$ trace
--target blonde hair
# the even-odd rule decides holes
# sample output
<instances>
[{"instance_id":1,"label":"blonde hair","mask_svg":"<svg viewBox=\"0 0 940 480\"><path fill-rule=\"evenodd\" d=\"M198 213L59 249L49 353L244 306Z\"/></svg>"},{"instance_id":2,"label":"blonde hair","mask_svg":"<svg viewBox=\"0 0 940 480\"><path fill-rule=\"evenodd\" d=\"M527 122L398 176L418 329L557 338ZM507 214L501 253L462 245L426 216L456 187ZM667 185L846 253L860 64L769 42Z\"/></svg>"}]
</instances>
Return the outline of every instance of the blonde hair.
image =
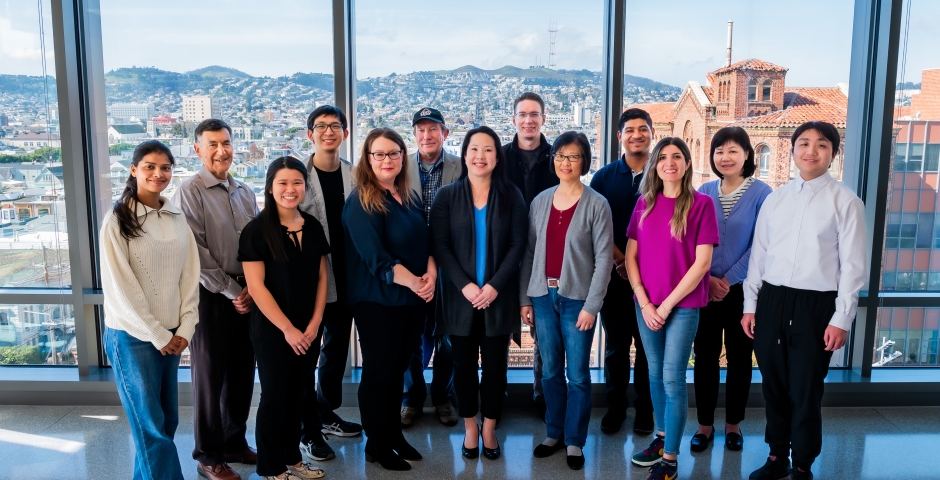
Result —
<instances>
[{"instance_id":1,"label":"blonde hair","mask_svg":"<svg viewBox=\"0 0 940 480\"><path fill-rule=\"evenodd\" d=\"M663 191L664 184L657 172L657 167L662 149L671 145L677 147L685 160L687 168L682 178L680 191L675 204L673 215L670 221L670 231L673 238L681 241L687 231L687 219L693 203L693 196L691 154L689 148L683 140L677 137L668 137L659 141L653 149L644 169L644 174L640 189L640 193L644 200L646 207L640 219L640 225L653 209L656 203L657 195Z\"/></svg>"},{"instance_id":2,"label":"blonde hair","mask_svg":"<svg viewBox=\"0 0 940 480\"><path fill-rule=\"evenodd\" d=\"M378 128L371 131L364 140L360 158L353 170L354 180L359 191L359 200L364 210L369 214L377 212L384 214L388 211L385 201L385 188L381 186L372 168L370 155L373 142L379 138L385 138L397 144L401 149L401 157L402 166L400 171L395 179L395 183L404 206L411 207L416 201L415 196L411 190L409 178L409 166L407 147L401 136L393 130L388 128Z\"/></svg>"}]
</instances>

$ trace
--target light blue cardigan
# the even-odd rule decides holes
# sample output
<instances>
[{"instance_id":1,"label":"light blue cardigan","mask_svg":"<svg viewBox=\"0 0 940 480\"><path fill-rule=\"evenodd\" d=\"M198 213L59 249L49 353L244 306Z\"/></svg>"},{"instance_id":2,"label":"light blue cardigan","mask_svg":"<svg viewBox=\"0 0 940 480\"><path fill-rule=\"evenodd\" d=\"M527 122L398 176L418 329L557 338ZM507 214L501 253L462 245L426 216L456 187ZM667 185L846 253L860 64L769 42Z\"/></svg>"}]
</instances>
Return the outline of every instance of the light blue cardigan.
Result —
<instances>
[{"instance_id":1,"label":"light blue cardigan","mask_svg":"<svg viewBox=\"0 0 940 480\"><path fill-rule=\"evenodd\" d=\"M719 227L720 243L713 251L710 275L717 278L726 278L731 285L741 283L746 278L754 230L759 212L765 199L772 191L771 187L759 180L755 180L733 207L727 219L724 218L724 213L718 196L720 179L700 185L698 192L709 195L713 199Z\"/></svg>"}]
</instances>

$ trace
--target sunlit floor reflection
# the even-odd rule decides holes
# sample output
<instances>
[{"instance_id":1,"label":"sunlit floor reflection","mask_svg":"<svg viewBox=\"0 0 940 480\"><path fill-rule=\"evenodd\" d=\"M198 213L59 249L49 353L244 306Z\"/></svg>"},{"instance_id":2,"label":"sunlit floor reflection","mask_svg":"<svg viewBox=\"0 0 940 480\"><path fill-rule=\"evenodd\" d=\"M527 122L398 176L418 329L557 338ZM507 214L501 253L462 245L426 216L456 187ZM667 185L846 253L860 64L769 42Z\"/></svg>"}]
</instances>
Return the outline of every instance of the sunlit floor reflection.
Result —
<instances>
[{"instance_id":1,"label":"sunlit floor reflection","mask_svg":"<svg viewBox=\"0 0 940 480\"><path fill-rule=\"evenodd\" d=\"M612 435L602 434L598 424L605 410L594 409L585 450L586 462L584 471L573 472L566 467L564 450L546 459L533 459L532 448L545 437L545 425L525 409L509 409L497 434L504 455L494 462L481 457L472 461L461 457L460 448L464 435L462 422L453 428L440 425L429 408L406 433L406 437L423 455L425 460L413 463L413 470L406 474L392 474L364 461L363 438L328 438L338 458L318 465L333 479L413 477L423 480L446 478L471 479L550 479L646 479L647 470L630 465L629 458L652 440L632 434L632 411L621 432ZM124 413L119 407L59 407L1 406L0 417L0 479L94 479L131 478L133 466L133 444ZM829 408L824 411L824 449L813 469L818 479L940 479L940 408L897 408ZM703 453L691 454L688 443L696 427L695 413L692 409L680 451L679 474L682 479L742 479L762 464L768 451L763 442L763 410L752 409L742 425L746 440L743 453L724 450L720 424L724 411L718 411L719 432L712 447ZM186 479L197 479L193 458L192 407L180 409L181 424L175 441ZM258 479L253 466L235 464L234 468L245 478ZM358 409L345 407L338 412L348 420L359 421ZM254 411L249 423L249 442L254 444Z\"/></svg>"}]
</instances>

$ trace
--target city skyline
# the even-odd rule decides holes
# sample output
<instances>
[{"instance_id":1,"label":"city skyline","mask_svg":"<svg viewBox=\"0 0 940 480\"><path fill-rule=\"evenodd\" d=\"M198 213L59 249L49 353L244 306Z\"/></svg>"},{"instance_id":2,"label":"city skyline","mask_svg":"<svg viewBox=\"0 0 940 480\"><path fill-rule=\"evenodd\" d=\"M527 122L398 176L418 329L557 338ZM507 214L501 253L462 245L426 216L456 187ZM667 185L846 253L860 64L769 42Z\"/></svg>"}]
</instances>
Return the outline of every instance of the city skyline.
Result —
<instances>
[{"instance_id":1,"label":"city skyline","mask_svg":"<svg viewBox=\"0 0 940 480\"><path fill-rule=\"evenodd\" d=\"M601 71L603 3L594 0L571 12L560 0L507 6L488 0L467 11L462 3L439 2L427 6L410 1L397 2L395 9L374 0L359 0L357 4L357 75L360 79L398 73L454 69L468 64L491 70L508 64L524 68L537 63L548 64L548 24L557 20L557 68ZM853 1L823 2L795 1L785 10L761 8L743 0L730 0L716 3L684 2L667 18L653 5L627 2L628 26L625 72L680 87L690 80L703 81L701 73L721 66L724 60L727 19L734 20L733 61L757 57L792 69L788 79L796 84L829 86L848 81ZM275 77L296 72L332 73L332 43L330 1L318 0L313 3L285 0L262 10L246 0L228 1L219 9L173 0L159 5L103 0L101 8L105 70L138 65L183 72L214 64L223 65L257 76ZM0 73L40 75L37 5L6 1L0 15ZM910 45L938 43L940 32L928 26L940 23L940 5L916 1L911 21ZM926 49L913 49L907 56L908 73L939 66ZM50 9L45 1L47 71L53 71ZM785 26L770 35L765 34L768 24ZM206 45L221 47L205 53Z\"/></svg>"}]
</instances>

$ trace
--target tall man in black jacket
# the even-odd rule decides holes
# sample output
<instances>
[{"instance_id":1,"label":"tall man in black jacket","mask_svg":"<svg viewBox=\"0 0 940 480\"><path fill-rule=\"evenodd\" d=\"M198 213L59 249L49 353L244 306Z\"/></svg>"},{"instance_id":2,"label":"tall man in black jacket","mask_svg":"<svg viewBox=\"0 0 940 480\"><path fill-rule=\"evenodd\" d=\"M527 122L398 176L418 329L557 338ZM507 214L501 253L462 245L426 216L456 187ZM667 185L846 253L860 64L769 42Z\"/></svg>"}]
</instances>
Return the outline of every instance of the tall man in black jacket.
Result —
<instances>
[{"instance_id":1,"label":"tall man in black jacket","mask_svg":"<svg viewBox=\"0 0 940 480\"><path fill-rule=\"evenodd\" d=\"M544 190L559 184L559 180L554 172L551 156L551 146L541 132L545 119L545 103L537 93L525 92L513 101L513 123L517 131L513 141L504 147L507 165L507 171L510 181L516 185L522 193L527 210L535 197ZM529 327L534 343L533 368L534 379L533 388L533 397L539 417L544 421L545 413L545 403L542 388L542 366L535 327Z\"/></svg>"}]
</instances>

